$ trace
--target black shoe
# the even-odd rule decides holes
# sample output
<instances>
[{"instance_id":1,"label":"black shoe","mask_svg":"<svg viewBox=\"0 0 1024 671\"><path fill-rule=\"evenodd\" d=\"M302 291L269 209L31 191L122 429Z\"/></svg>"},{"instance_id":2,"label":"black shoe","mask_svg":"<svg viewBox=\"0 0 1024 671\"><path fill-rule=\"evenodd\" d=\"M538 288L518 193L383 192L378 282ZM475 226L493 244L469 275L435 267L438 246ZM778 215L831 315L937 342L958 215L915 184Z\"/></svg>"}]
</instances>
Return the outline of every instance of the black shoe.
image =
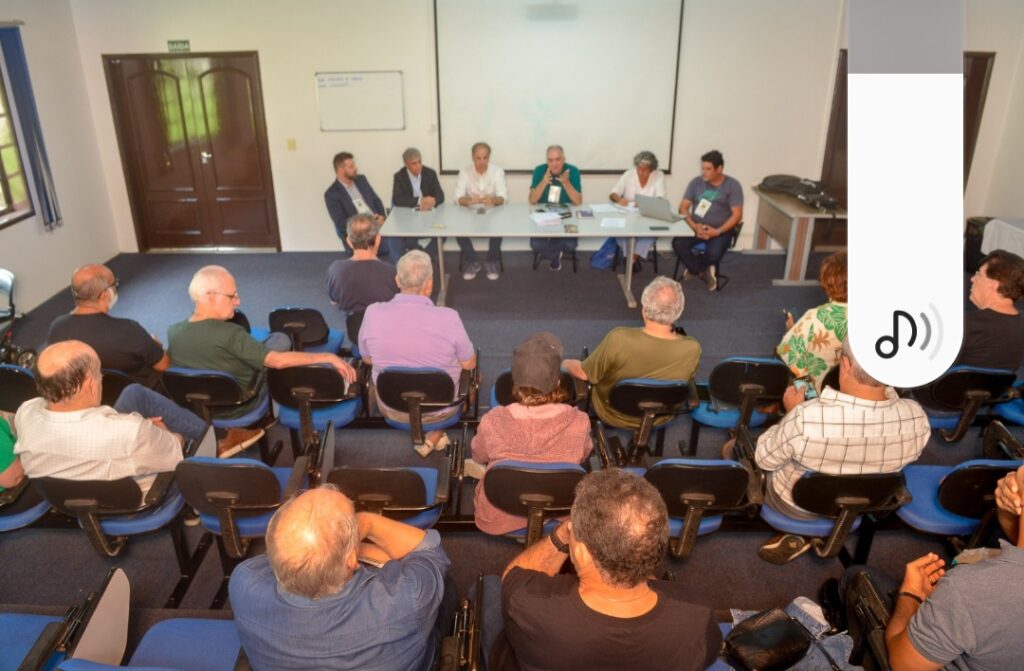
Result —
<instances>
[{"instance_id":1,"label":"black shoe","mask_svg":"<svg viewBox=\"0 0 1024 671\"><path fill-rule=\"evenodd\" d=\"M635 274L642 272L642 265L639 257L635 257L633 261L632 268L632 273Z\"/></svg>"},{"instance_id":2,"label":"black shoe","mask_svg":"<svg viewBox=\"0 0 1024 671\"><path fill-rule=\"evenodd\" d=\"M759 549L758 556L765 561L778 565L786 564L808 551L811 547L811 543L803 537L793 534L782 534L773 538Z\"/></svg>"}]
</instances>

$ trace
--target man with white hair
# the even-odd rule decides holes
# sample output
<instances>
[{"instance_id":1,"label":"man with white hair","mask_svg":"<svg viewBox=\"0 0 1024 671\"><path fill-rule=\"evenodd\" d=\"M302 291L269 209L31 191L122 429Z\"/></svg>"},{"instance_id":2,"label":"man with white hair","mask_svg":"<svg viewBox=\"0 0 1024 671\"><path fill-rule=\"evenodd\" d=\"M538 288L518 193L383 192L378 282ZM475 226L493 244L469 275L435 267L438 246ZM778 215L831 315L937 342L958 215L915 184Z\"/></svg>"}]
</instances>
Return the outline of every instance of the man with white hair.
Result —
<instances>
[{"instance_id":1,"label":"man with white hair","mask_svg":"<svg viewBox=\"0 0 1024 671\"><path fill-rule=\"evenodd\" d=\"M430 257L422 251L414 250L405 254L398 262L396 279L400 292L389 302L372 304L366 309L359 335L359 350L364 361L373 366L373 380L375 384L380 371L390 367L439 368L450 374L457 390L462 371L475 369L477 362L475 349L457 312L451 308L435 306L430 297L433 287L433 272ZM425 444L416 448L424 458L433 450L442 450L448 443L443 430L427 433ZM458 406L425 414L423 423L433 423L449 417L458 412ZM408 421L408 414L379 404L382 414L398 421Z\"/></svg>"},{"instance_id":2,"label":"man with white hair","mask_svg":"<svg viewBox=\"0 0 1024 671\"><path fill-rule=\"evenodd\" d=\"M640 427L640 418L624 415L610 406L609 399L612 388L620 380L633 378L690 381L696 372L701 357L701 347L696 339L677 333L673 326L683 313L684 296L681 284L664 276L658 276L644 289L641 300L643 324L642 328L618 327L610 331L585 361L566 359L562 366L573 376L593 385L592 402L599 418L614 427L636 429Z\"/></svg>"},{"instance_id":3,"label":"man with white hair","mask_svg":"<svg viewBox=\"0 0 1024 671\"><path fill-rule=\"evenodd\" d=\"M420 151L415 148L407 148L402 155L404 167L396 172L393 180L392 207L406 207L427 211L444 204L445 196L435 171L423 165ZM389 237L388 244L390 259L394 262L408 249L417 247L417 239L409 237ZM436 239L432 239L426 249L431 252L436 246Z\"/></svg>"},{"instance_id":4,"label":"man with white hair","mask_svg":"<svg viewBox=\"0 0 1024 671\"><path fill-rule=\"evenodd\" d=\"M242 645L254 669L429 669L436 658L440 639L448 627L456 604L455 590L445 576L450 563L436 530L425 531L375 514L355 512L352 502L330 484L301 494L282 505L271 519L266 536L267 553L247 560L233 571L229 585L231 604ZM379 565L380 569L360 566L360 559Z\"/></svg>"},{"instance_id":5,"label":"man with white hair","mask_svg":"<svg viewBox=\"0 0 1024 671\"><path fill-rule=\"evenodd\" d=\"M222 266L210 265L196 272L189 286L189 294L195 305L194 313L186 320L169 327L169 353L173 366L180 367L223 371L233 376L244 388L252 385L264 367L281 368L317 364L330 364L349 382L355 381L355 372L349 364L334 354L324 353L277 351L288 349L289 344L284 334L277 334L264 343L257 341L242 327L230 321L241 301L234 277ZM249 413L262 400L258 397L223 416L236 417ZM261 430L254 440L263 435Z\"/></svg>"}]
</instances>

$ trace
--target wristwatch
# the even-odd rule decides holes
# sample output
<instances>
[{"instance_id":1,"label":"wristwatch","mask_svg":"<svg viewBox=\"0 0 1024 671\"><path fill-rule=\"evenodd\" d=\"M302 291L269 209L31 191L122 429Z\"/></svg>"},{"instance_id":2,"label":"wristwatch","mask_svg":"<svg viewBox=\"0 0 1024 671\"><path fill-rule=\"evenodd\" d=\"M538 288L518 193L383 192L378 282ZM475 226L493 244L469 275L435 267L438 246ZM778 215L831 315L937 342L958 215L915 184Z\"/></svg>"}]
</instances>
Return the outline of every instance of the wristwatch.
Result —
<instances>
[{"instance_id":1,"label":"wristwatch","mask_svg":"<svg viewBox=\"0 0 1024 671\"><path fill-rule=\"evenodd\" d=\"M563 521L556 527L549 536L550 541L559 552L567 554L569 553L569 548L568 544L558 539L557 535L559 530L564 526L565 522Z\"/></svg>"}]
</instances>

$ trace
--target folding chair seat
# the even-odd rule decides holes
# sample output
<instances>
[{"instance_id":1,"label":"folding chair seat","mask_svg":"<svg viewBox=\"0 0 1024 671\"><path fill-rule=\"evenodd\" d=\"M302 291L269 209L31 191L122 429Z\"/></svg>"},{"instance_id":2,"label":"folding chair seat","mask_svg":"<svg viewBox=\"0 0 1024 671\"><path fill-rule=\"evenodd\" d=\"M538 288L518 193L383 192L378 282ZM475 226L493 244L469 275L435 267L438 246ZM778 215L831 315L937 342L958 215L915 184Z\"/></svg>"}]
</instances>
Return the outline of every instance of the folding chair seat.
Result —
<instances>
[{"instance_id":1,"label":"folding chair seat","mask_svg":"<svg viewBox=\"0 0 1024 671\"><path fill-rule=\"evenodd\" d=\"M1024 460L1024 444L1010 433L1002 422L995 420L983 430L983 443L982 450L986 458L993 459L1001 459Z\"/></svg>"},{"instance_id":2,"label":"folding chair seat","mask_svg":"<svg viewBox=\"0 0 1024 671\"><path fill-rule=\"evenodd\" d=\"M113 407L123 390L128 386L136 382L132 378L122 371L114 369L102 369L102 393L101 404Z\"/></svg>"},{"instance_id":3,"label":"folding chair seat","mask_svg":"<svg viewBox=\"0 0 1024 671\"><path fill-rule=\"evenodd\" d=\"M926 387L916 390L914 396L921 404L925 411L932 430L938 430L945 442L957 442L962 439L984 405L995 405L997 414L999 405L1019 397L1019 393L1013 386L1017 375L1012 371L964 366L955 366L934 382Z\"/></svg>"},{"instance_id":4,"label":"folding chair seat","mask_svg":"<svg viewBox=\"0 0 1024 671\"><path fill-rule=\"evenodd\" d=\"M753 428L764 426L770 415L756 409L758 405L780 402L793 377L788 367L777 359L748 357L730 357L716 365L711 373L707 384L709 399L701 402L692 412L691 435L688 450L690 457L696 454L701 425L722 429L735 429L741 424Z\"/></svg>"},{"instance_id":5,"label":"folding chair seat","mask_svg":"<svg viewBox=\"0 0 1024 671\"><path fill-rule=\"evenodd\" d=\"M526 519L526 526L507 535L524 541L527 547L538 541L545 532L549 533L559 523L557 518L568 514L573 503L576 486L587 472L580 464L564 462L534 462L511 460L494 462L488 469L483 479L484 492L488 500L501 511Z\"/></svg>"},{"instance_id":6,"label":"folding chair seat","mask_svg":"<svg viewBox=\"0 0 1024 671\"><path fill-rule=\"evenodd\" d=\"M273 310L268 317L270 331L286 333L291 338L293 351L323 352L338 354L345 340L343 331L329 328L322 314L317 309L302 307L281 307Z\"/></svg>"},{"instance_id":7,"label":"folding chair seat","mask_svg":"<svg viewBox=\"0 0 1024 671\"><path fill-rule=\"evenodd\" d=\"M622 379L614 385L609 395L609 405L619 413L636 418L640 421L640 428L634 430L628 453L629 463L638 463L644 453L648 451L651 432L656 434L655 455L662 456L664 447L664 433L672 417L688 413L696 403L695 388L684 380L662 380L647 378ZM613 436L610 440L617 451L618 438ZM622 429L627 427L616 427L608 422L604 422L609 426Z\"/></svg>"},{"instance_id":8,"label":"folding chair seat","mask_svg":"<svg viewBox=\"0 0 1024 671\"><path fill-rule=\"evenodd\" d=\"M0 363L0 410L13 413L26 401L38 396L33 373L28 369L17 365Z\"/></svg>"},{"instance_id":9,"label":"folding chair seat","mask_svg":"<svg viewBox=\"0 0 1024 671\"><path fill-rule=\"evenodd\" d=\"M515 402L512 395L513 383L510 367L499 374L491 388L490 397L490 407L506 406ZM567 391L569 398L568 403L577 407L585 404L587 396L586 383L572 376L566 370L562 369L561 374L561 388Z\"/></svg>"},{"instance_id":10,"label":"folding chair seat","mask_svg":"<svg viewBox=\"0 0 1024 671\"><path fill-rule=\"evenodd\" d=\"M452 380L448 373L440 369L427 368L390 367L379 372L375 385L377 397L386 407L409 414L409 422L404 422L384 416L385 422L391 427L410 432L413 445L423 445L425 433L446 429L460 422L469 409L469 399L478 382L479 368L472 371L462 371L457 395ZM457 411L450 417L424 424L423 415L458 406Z\"/></svg>"},{"instance_id":11,"label":"folding chair seat","mask_svg":"<svg viewBox=\"0 0 1024 671\"><path fill-rule=\"evenodd\" d=\"M30 486L29 481L26 477L18 486L0 491L0 533L15 530L31 525L46 515L50 507L34 487Z\"/></svg>"},{"instance_id":12,"label":"folding chair seat","mask_svg":"<svg viewBox=\"0 0 1024 671\"><path fill-rule=\"evenodd\" d=\"M1024 461L978 459L966 461L956 466L910 465L904 468L907 487L914 499L900 508L896 514L905 523L915 529L926 533L950 537L975 535L968 547L975 547L982 539L982 532L995 515L995 491L997 482L1009 472L1024 465Z\"/></svg>"},{"instance_id":13,"label":"folding chair seat","mask_svg":"<svg viewBox=\"0 0 1024 671\"><path fill-rule=\"evenodd\" d=\"M60 513L76 519L99 555L110 558L120 556L129 537L166 528L170 533L180 573L179 581L167 602L166 608L176 607L191 583L195 569L205 553L205 548L197 548L195 559L189 556L183 529L183 510L185 499L173 482L174 472L158 473L144 498L136 481L129 477L109 481L93 480L70 480L48 477L31 479L31 483L43 498Z\"/></svg>"},{"instance_id":14,"label":"folding chair seat","mask_svg":"<svg viewBox=\"0 0 1024 671\"><path fill-rule=\"evenodd\" d=\"M1022 390L1022 386L1016 386L1018 398L1002 403L997 404L992 407L992 413L1005 422L1013 426L1024 426L1024 399L1020 398Z\"/></svg>"},{"instance_id":15,"label":"folding chair seat","mask_svg":"<svg viewBox=\"0 0 1024 671\"><path fill-rule=\"evenodd\" d=\"M353 358L360 359L361 357L358 348L358 337L365 314L365 310L351 313L346 316L346 335L350 345L350 351Z\"/></svg>"},{"instance_id":16,"label":"folding chair seat","mask_svg":"<svg viewBox=\"0 0 1024 671\"><path fill-rule=\"evenodd\" d=\"M324 430L329 422L339 429L351 423L363 412L363 402L360 393L361 385L348 385L337 370L330 366L322 365L311 365L269 370L267 376L268 386L271 398L278 404L277 415L281 424L290 430L293 452L296 455L305 453L306 447L316 442L316 433Z\"/></svg>"}]
</instances>

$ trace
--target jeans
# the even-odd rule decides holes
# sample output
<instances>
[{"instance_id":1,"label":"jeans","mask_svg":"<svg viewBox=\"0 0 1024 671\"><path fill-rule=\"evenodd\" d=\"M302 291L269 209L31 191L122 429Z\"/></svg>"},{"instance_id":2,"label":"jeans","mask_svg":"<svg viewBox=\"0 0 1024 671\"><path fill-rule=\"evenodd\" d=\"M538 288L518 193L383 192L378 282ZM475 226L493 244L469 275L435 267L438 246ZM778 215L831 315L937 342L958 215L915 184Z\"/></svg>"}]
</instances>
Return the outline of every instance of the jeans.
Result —
<instances>
[{"instance_id":1,"label":"jeans","mask_svg":"<svg viewBox=\"0 0 1024 671\"><path fill-rule=\"evenodd\" d=\"M654 242L655 238L637 238L635 242L634 253L644 260L648 255ZM622 253L624 258L628 251L628 238L616 238L616 241Z\"/></svg>"},{"instance_id":2,"label":"jeans","mask_svg":"<svg viewBox=\"0 0 1024 671\"><path fill-rule=\"evenodd\" d=\"M576 249L578 242L578 238L530 238L530 248L542 258L553 261L559 252L566 253L572 252Z\"/></svg>"},{"instance_id":3,"label":"jeans","mask_svg":"<svg viewBox=\"0 0 1024 671\"><path fill-rule=\"evenodd\" d=\"M287 352L291 350L291 339L287 334L279 332L271 332L268 337L262 342L269 350L276 352Z\"/></svg>"},{"instance_id":4,"label":"jeans","mask_svg":"<svg viewBox=\"0 0 1024 671\"><path fill-rule=\"evenodd\" d=\"M479 258L470 238L466 237L458 237L456 240L468 264L479 262ZM488 249L486 261L492 263L497 263L501 244L503 238L497 237L492 237L488 239Z\"/></svg>"},{"instance_id":5,"label":"jeans","mask_svg":"<svg viewBox=\"0 0 1024 671\"><path fill-rule=\"evenodd\" d=\"M693 274L704 274L710 266L714 266L717 270L721 260L725 253L729 248L733 237L731 232L708 240L702 240L696 237L687 237L673 238L672 243L673 249L686 268ZM703 254L695 254L693 248L699 244L705 244L705 250Z\"/></svg>"},{"instance_id":6,"label":"jeans","mask_svg":"<svg viewBox=\"0 0 1024 671\"><path fill-rule=\"evenodd\" d=\"M418 242L419 238L407 237L389 237L386 239L390 263L397 264L399 259L410 249L420 249ZM437 238L431 238L430 241L423 250L432 256L436 254L437 248Z\"/></svg>"},{"instance_id":7,"label":"jeans","mask_svg":"<svg viewBox=\"0 0 1024 671\"><path fill-rule=\"evenodd\" d=\"M114 408L120 413L137 413L146 418L160 417L170 431L180 434L189 440L197 441L203 438L207 425L200 417L178 405L166 397L140 384L131 384L124 389L115 403Z\"/></svg>"}]
</instances>

